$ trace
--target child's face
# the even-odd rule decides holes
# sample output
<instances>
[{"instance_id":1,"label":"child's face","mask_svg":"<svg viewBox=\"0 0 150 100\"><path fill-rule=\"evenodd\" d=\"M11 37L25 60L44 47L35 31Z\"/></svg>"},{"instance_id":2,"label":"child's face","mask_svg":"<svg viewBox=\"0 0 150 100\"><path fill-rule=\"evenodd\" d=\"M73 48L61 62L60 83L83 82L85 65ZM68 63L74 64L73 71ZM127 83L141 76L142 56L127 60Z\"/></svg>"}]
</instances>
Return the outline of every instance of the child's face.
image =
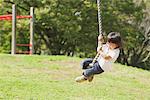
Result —
<instances>
[{"instance_id":1,"label":"child's face","mask_svg":"<svg viewBox=\"0 0 150 100\"><path fill-rule=\"evenodd\" d=\"M114 48L118 47L118 45L114 43L110 43L112 42L108 43L110 49L116 49Z\"/></svg>"}]
</instances>

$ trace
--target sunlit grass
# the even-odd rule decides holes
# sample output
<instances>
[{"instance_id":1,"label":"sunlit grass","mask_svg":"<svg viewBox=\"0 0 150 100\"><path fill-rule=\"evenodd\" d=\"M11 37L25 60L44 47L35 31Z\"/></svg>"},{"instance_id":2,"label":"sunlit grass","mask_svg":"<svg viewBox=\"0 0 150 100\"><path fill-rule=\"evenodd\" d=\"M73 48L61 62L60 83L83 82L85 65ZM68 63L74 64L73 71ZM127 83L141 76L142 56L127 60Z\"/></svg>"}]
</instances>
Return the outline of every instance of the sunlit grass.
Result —
<instances>
[{"instance_id":1,"label":"sunlit grass","mask_svg":"<svg viewBox=\"0 0 150 100\"><path fill-rule=\"evenodd\" d=\"M125 66L118 64L114 64L114 69L112 72L99 75L95 76L95 77L92 83L85 82L80 84L75 82L73 79L81 74L80 63L82 59L73 57L59 56L36 56L38 55L32 56L18 55L14 56L8 55L0 55L0 99L10 100L14 99L23 100L150 100L150 72L140 69Z\"/></svg>"}]
</instances>

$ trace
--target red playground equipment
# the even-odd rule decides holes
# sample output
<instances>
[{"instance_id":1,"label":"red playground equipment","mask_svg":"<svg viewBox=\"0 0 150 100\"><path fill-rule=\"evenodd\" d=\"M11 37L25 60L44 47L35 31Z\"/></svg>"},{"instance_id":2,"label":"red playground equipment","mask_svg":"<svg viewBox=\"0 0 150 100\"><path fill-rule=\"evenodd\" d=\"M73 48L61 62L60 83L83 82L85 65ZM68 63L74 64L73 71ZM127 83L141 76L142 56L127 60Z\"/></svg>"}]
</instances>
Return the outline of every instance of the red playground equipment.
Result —
<instances>
[{"instance_id":1,"label":"red playground equipment","mask_svg":"<svg viewBox=\"0 0 150 100\"><path fill-rule=\"evenodd\" d=\"M12 15L1 15L0 17L0 21L3 20L12 20L12 34L11 49L11 54L13 55L17 53L21 53L19 52L16 51L16 46L24 46L29 47L30 51L27 51L21 52L25 54L30 54L30 55L34 54L34 45L33 44L34 40L33 42L34 38L34 10L32 6L30 9L30 15L26 16L21 16L23 15L16 16L16 5L12 5ZM30 43L28 44L16 44L16 25L17 19L25 19L26 18L30 19Z\"/></svg>"},{"instance_id":2,"label":"red playground equipment","mask_svg":"<svg viewBox=\"0 0 150 100\"><path fill-rule=\"evenodd\" d=\"M12 20L12 15L2 15L1 17L0 15L0 20ZM33 17L31 16L16 16L17 20L18 19L31 18Z\"/></svg>"}]
</instances>

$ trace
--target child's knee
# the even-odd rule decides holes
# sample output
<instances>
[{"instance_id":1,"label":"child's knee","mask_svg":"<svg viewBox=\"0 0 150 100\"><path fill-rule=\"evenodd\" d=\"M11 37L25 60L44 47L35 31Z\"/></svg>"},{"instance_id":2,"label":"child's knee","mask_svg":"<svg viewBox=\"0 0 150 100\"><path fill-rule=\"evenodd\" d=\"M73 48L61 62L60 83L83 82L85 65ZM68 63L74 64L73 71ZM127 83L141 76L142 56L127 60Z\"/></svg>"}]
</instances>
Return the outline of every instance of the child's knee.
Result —
<instances>
[{"instance_id":1,"label":"child's knee","mask_svg":"<svg viewBox=\"0 0 150 100\"><path fill-rule=\"evenodd\" d=\"M81 68L83 69L87 69L87 68L92 61L92 60L93 59L89 58L84 60L81 62Z\"/></svg>"}]
</instances>

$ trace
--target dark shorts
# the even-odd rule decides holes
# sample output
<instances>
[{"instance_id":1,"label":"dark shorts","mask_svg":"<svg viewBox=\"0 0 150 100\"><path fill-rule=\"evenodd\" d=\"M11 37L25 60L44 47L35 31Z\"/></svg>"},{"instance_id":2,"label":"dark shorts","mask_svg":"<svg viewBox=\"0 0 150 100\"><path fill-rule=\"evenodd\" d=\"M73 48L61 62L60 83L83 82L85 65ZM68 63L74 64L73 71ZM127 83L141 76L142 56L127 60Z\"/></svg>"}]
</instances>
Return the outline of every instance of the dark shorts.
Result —
<instances>
[{"instance_id":1,"label":"dark shorts","mask_svg":"<svg viewBox=\"0 0 150 100\"><path fill-rule=\"evenodd\" d=\"M86 69L85 70L83 73L83 74L85 77L89 77L96 74L100 74L104 72L104 71L100 66L98 62L97 62L91 67L89 67L89 64L92 63L93 59L90 58L85 60L81 63L82 69Z\"/></svg>"}]
</instances>

